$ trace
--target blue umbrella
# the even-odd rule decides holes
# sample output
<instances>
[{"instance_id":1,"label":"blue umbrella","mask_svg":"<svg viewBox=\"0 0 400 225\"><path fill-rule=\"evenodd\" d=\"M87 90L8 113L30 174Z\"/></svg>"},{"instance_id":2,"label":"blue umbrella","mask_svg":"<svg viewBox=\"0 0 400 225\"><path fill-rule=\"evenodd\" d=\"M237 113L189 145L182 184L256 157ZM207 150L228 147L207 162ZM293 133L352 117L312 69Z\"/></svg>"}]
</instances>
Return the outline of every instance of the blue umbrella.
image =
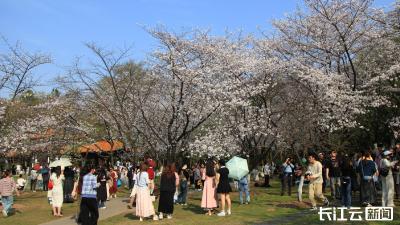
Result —
<instances>
[{"instance_id":1,"label":"blue umbrella","mask_svg":"<svg viewBox=\"0 0 400 225\"><path fill-rule=\"evenodd\" d=\"M226 164L226 166L229 170L229 177L234 179L239 180L248 174L249 172L247 160L236 156L233 157L233 158L229 160Z\"/></svg>"}]
</instances>

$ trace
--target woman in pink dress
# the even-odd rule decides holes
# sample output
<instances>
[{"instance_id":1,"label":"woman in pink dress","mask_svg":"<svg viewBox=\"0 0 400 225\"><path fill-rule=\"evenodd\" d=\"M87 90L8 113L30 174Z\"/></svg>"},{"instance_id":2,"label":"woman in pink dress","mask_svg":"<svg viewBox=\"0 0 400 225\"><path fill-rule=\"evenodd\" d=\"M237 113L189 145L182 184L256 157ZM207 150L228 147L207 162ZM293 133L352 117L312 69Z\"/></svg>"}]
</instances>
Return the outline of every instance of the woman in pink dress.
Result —
<instances>
[{"instance_id":1,"label":"woman in pink dress","mask_svg":"<svg viewBox=\"0 0 400 225\"><path fill-rule=\"evenodd\" d=\"M214 163L212 161L208 161L206 165L206 174L203 191L201 205L201 207L207 210L206 216L207 215L212 215L211 211L215 208L217 208L217 199L216 186L217 188L215 177L216 176Z\"/></svg>"},{"instance_id":2,"label":"woman in pink dress","mask_svg":"<svg viewBox=\"0 0 400 225\"><path fill-rule=\"evenodd\" d=\"M144 163L143 162L140 166L140 171L137 175L137 178L135 182L136 192L136 206L135 213L140 219L142 222L144 218L148 217L153 216L153 220L158 220L153 204L152 199L150 195L149 184L150 183L149 176L147 172L148 166Z\"/></svg>"}]
</instances>

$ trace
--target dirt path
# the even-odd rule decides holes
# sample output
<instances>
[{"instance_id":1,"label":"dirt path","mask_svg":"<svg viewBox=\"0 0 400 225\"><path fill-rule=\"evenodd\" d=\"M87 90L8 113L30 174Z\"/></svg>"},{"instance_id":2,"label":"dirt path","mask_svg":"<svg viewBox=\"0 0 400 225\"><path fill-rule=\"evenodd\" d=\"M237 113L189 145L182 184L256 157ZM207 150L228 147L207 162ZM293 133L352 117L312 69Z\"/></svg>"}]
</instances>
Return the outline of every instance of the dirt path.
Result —
<instances>
[{"instance_id":1,"label":"dirt path","mask_svg":"<svg viewBox=\"0 0 400 225\"><path fill-rule=\"evenodd\" d=\"M99 209L99 213L100 215L99 220L103 220L120 214L123 213L129 212L133 212L133 210L131 210L127 209L127 200L128 199L119 197L106 202L107 209ZM75 219L76 214L72 216L59 219L44 223L40 225L67 225L76 224Z\"/></svg>"}]
</instances>

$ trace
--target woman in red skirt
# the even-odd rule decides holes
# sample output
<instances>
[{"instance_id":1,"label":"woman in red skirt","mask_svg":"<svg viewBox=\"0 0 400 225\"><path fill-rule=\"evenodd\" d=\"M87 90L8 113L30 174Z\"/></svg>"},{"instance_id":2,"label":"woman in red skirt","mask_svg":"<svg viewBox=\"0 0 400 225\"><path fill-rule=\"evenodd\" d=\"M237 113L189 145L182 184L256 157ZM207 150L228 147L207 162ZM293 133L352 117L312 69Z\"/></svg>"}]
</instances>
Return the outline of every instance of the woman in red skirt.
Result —
<instances>
[{"instance_id":1,"label":"woman in red skirt","mask_svg":"<svg viewBox=\"0 0 400 225\"><path fill-rule=\"evenodd\" d=\"M111 168L110 169L110 177L112 182L112 186L110 187L109 192L111 198L116 198L117 189L117 185L118 175L116 171Z\"/></svg>"}]
</instances>

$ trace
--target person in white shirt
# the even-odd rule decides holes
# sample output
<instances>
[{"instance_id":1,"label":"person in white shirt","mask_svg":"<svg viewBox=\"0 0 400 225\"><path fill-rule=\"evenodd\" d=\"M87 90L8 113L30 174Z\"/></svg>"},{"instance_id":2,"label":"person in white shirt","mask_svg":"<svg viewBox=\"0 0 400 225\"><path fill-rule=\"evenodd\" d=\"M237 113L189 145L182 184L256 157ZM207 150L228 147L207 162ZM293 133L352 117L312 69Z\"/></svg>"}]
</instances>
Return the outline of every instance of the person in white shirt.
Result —
<instances>
[{"instance_id":1,"label":"person in white shirt","mask_svg":"<svg viewBox=\"0 0 400 225\"><path fill-rule=\"evenodd\" d=\"M37 172L34 168L33 170L32 168L30 177L31 187L31 191L36 192L37 177L38 175L37 176Z\"/></svg>"},{"instance_id":2,"label":"person in white shirt","mask_svg":"<svg viewBox=\"0 0 400 225\"><path fill-rule=\"evenodd\" d=\"M323 195L322 190L322 185L323 181L322 174L322 164L318 161L316 160L318 156L314 153L310 153L308 157L309 164L305 175L305 179L309 181L309 198L312 204L312 206L311 210L317 210L317 206L315 198L316 197L323 201L324 202L324 206L328 206L329 202L327 198Z\"/></svg>"},{"instance_id":3,"label":"person in white shirt","mask_svg":"<svg viewBox=\"0 0 400 225\"><path fill-rule=\"evenodd\" d=\"M395 207L394 202L394 182L392 170L393 166L396 165L397 161L391 161L391 158L393 154L393 152L389 150L385 150L383 153L383 157L381 161L380 160L381 165L380 166L381 170L380 172L382 183L382 206L385 207ZM387 170L386 174L382 173L385 168Z\"/></svg>"},{"instance_id":4,"label":"person in white shirt","mask_svg":"<svg viewBox=\"0 0 400 225\"><path fill-rule=\"evenodd\" d=\"M18 191L23 191L26 183L26 181L22 176L22 174L20 174L18 179L17 180L17 187Z\"/></svg>"},{"instance_id":5,"label":"person in white shirt","mask_svg":"<svg viewBox=\"0 0 400 225\"><path fill-rule=\"evenodd\" d=\"M264 167L263 169L264 177L265 180L264 187L271 187L269 182L270 180L271 168L271 164L268 162L267 162Z\"/></svg>"}]
</instances>

